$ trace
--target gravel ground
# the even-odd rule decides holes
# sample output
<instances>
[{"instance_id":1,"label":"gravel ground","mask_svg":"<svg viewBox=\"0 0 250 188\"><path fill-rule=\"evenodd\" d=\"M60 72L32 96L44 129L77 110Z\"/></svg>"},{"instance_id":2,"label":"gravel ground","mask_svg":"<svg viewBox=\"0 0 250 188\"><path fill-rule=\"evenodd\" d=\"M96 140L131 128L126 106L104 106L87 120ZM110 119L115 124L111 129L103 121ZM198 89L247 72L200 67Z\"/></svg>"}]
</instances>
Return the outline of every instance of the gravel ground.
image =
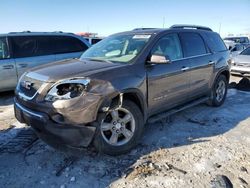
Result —
<instances>
[{"instance_id":1,"label":"gravel ground","mask_svg":"<svg viewBox=\"0 0 250 188\"><path fill-rule=\"evenodd\" d=\"M83 151L81 155L75 156L57 151L42 142L29 132L31 130L24 125L12 123L13 114L11 102L11 98L6 95L1 96L0 105L2 111L0 117L1 126L0 139L0 183L1 187L58 187L62 188L69 187L108 187L117 188L124 187L128 188L137 187L216 187L250 187L250 131L249 127L250 121L250 93L236 90L230 89L224 105L219 108L213 108L202 104L195 107L173 115L170 122L163 122L146 126L144 137L141 142L136 148L126 155L116 157L112 157L96 153L90 150ZM233 77L233 80L237 81L241 78ZM10 116L1 115L8 112ZM10 127L11 123L13 128Z\"/></svg>"},{"instance_id":2,"label":"gravel ground","mask_svg":"<svg viewBox=\"0 0 250 188\"><path fill-rule=\"evenodd\" d=\"M15 117L14 117L13 100L14 93L12 92L2 92L4 93L0 93L0 98L1 96L0 103L0 131L4 131L8 130L8 129L13 127L13 125L16 121Z\"/></svg>"}]
</instances>

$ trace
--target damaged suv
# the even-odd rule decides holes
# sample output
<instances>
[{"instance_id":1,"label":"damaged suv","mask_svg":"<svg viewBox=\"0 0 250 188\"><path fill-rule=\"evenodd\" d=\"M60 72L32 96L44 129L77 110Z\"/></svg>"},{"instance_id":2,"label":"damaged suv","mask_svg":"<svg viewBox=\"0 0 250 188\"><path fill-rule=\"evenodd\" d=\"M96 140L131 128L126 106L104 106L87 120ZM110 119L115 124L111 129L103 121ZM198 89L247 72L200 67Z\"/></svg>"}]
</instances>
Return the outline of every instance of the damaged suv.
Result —
<instances>
[{"instance_id":1,"label":"damaged suv","mask_svg":"<svg viewBox=\"0 0 250 188\"><path fill-rule=\"evenodd\" d=\"M98 151L112 155L121 154L127 152L137 144L143 133L144 125L148 122L152 123L171 114L206 101L213 106L221 106L225 100L229 78L229 53L220 36L209 28L200 26L176 25L168 29L138 29L113 35L104 39L89 49L78 59L74 59L57 62L35 68L25 73L21 78L17 86L14 104L16 118L21 122L31 126L42 140L55 147L83 148L93 144Z\"/></svg>"}]
</instances>

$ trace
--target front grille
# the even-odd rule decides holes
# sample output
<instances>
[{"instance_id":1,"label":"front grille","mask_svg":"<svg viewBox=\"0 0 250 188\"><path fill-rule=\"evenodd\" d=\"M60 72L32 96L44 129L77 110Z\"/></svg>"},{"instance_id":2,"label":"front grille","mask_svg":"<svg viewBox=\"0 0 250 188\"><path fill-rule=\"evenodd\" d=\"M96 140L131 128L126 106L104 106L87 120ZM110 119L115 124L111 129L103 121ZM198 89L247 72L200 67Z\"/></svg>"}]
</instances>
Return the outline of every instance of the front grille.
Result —
<instances>
[{"instance_id":1,"label":"front grille","mask_svg":"<svg viewBox=\"0 0 250 188\"><path fill-rule=\"evenodd\" d=\"M237 63L234 65L241 67L250 67L250 63Z\"/></svg>"},{"instance_id":2,"label":"front grille","mask_svg":"<svg viewBox=\"0 0 250 188\"><path fill-rule=\"evenodd\" d=\"M19 83L19 89L24 95L28 97L32 97L36 94L37 90L41 87L44 82L27 76L25 76L27 75L23 76Z\"/></svg>"}]
</instances>

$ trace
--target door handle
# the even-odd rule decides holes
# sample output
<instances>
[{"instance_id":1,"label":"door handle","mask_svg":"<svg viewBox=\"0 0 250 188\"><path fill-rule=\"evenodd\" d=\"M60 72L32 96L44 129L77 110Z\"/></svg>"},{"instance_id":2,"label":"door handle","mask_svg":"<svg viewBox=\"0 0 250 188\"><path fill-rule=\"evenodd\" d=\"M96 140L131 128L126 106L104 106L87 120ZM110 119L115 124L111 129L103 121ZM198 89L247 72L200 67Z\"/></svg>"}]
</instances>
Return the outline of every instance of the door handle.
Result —
<instances>
[{"instance_id":1,"label":"door handle","mask_svg":"<svg viewBox=\"0 0 250 188\"><path fill-rule=\"evenodd\" d=\"M7 69L13 69L14 67L14 65L3 65L3 69L9 70Z\"/></svg>"},{"instance_id":2,"label":"door handle","mask_svg":"<svg viewBox=\"0 0 250 188\"><path fill-rule=\"evenodd\" d=\"M24 68L28 66L28 64L19 64L17 65L21 68Z\"/></svg>"},{"instance_id":3,"label":"door handle","mask_svg":"<svg viewBox=\"0 0 250 188\"><path fill-rule=\"evenodd\" d=\"M214 65L216 63L213 61L209 61L208 65Z\"/></svg>"},{"instance_id":4,"label":"door handle","mask_svg":"<svg viewBox=\"0 0 250 188\"><path fill-rule=\"evenodd\" d=\"M186 71L190 69L190 67L184 67L180 70L182 71Z\"/></svg>"}]
</instances>

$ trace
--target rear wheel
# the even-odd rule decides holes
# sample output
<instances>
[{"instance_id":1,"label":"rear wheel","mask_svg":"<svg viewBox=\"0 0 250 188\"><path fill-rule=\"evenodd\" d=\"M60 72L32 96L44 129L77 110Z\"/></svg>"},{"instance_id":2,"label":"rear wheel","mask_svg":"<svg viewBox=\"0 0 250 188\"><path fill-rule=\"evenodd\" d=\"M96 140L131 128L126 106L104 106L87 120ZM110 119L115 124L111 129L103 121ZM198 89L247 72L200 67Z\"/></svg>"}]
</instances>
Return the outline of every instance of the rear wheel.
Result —
<instances>
[{"instance_id":1,"label":"rear wheel","mask_svg":"<svg viewBox=\"0 0 250 188\"><path fill-rule=\"evenodd\" d=\"M228 85L228 82L225 76L224 75L220 75L216 80L212 89L210 99L208 102L209 105L217 107L222 105L224 102L226 97Z\"/></svg>"},{"instance_id":2,"label":"rear wheel","mask_svg":"<svg viewBox=\"0 0 250 188\"><path fill-rule=\"evenodd\" d=\"M122 154L127 152L135 146L141 137L143 130L144 125L142 113L136 104L129 100L125 100L122 106L111 110L107 113L105 115L101 115L98 120L98 125L97 132L94 141L94 145L97 150L104 153L111 155L117 155Z\"/></svg>"}]
</instances>

